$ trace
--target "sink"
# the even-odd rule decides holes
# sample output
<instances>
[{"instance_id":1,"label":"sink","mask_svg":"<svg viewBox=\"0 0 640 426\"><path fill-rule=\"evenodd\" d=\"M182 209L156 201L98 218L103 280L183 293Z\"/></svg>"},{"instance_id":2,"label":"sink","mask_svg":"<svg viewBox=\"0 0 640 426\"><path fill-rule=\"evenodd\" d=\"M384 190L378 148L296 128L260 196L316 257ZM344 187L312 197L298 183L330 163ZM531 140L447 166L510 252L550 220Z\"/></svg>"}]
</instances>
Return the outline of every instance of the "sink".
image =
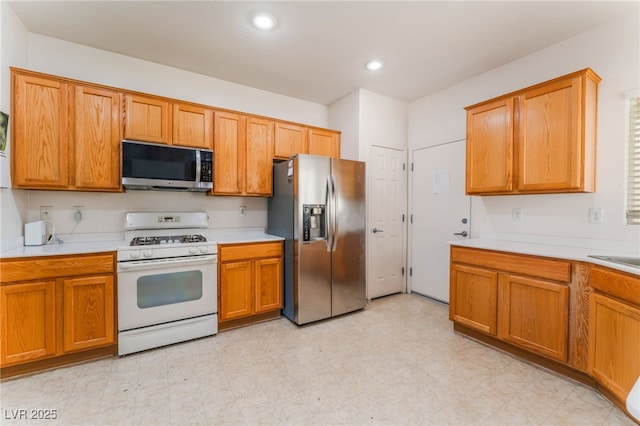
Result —
<instances>
[{"instance_id":1,"label":"sink","mask_svg":"<svg viewBox=\"0 0 640 426\"><path fill-rule=\"evenodd\" d=\"M589 255L589 257L616 263L640 269L640 257L632 257L610 256L605 256Z\"/></svg>"}]
</instances>

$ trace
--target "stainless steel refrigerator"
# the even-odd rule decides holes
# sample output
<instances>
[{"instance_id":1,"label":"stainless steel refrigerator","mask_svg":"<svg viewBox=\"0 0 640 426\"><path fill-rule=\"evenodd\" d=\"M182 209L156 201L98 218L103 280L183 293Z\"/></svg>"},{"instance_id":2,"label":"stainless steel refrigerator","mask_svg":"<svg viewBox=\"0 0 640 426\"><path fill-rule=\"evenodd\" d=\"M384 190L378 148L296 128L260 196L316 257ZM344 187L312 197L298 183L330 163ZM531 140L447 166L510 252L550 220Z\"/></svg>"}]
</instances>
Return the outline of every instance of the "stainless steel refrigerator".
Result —
<instances>
[{"instance_id":1,"label":"stainless steel refrigerator","mask_svg":"<svg viewBox=\"0 0 640 426\"><path fill-rule=\"evenodd\" d=\"M365 163L312 155L298 154L287 161L274 165L273 176L274 196L269 199L267 233L285 237L284 282L285 287L283 315L300 325L343 314L364 308L366 296L366 262L365 239L366 220L365 185Z\"/></svg>"}]
</instances>

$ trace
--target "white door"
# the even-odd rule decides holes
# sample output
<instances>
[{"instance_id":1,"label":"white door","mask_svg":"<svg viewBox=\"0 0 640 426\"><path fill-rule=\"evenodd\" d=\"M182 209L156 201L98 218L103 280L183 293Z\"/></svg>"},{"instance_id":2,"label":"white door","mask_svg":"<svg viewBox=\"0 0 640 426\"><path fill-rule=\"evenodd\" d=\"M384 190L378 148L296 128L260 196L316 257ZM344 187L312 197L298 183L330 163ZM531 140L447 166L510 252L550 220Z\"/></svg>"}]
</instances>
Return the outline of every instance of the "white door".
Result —
<instances>
[{"instance_id":1,"label":"white door","mask_svg":"<svg viewBox=\"0 0 640 426\"><path fill-rule=\"evenodd\" d=\"M405 247L404 240L405 188L404 151L400 150L373 146L370 150L370 160L367 165L369 180L368 202L369 206L368 212L367 265L368 263L367 298L370 299L405 291L404 269L405 263Z\"/></svg>"},{"instance_id":2,"label":"white door","mask_svg":"<svg viewBox=\"0 0 640 426\"><path fill-rule=\"evenodd\" d=\"M467 238L470 231L470 197L465 195L465 140L461 140L416 150L412 154L412 184L411 273L410 291L418 293L443 302L449 303L449 247L448 241Z\"/></svg>"}]
</instances>

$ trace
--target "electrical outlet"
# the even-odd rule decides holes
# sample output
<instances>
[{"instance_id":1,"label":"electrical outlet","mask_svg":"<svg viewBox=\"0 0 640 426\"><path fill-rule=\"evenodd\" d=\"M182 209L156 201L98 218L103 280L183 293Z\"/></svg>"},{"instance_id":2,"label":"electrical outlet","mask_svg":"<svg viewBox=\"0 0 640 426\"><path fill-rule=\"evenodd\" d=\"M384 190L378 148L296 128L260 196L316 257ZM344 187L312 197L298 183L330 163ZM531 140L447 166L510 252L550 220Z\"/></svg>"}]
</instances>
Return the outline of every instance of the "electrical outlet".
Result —
<instances>
[{"instance_id":1,"label":"electrical outlet","mask_svg":"<svg viewBox=\"0 0 640 426\"><path fill-rule=\"evenodd\" d=\"M41 206L40 209L40 219L43 220L48 220L50 221L54 218L52 217L53 211L53 207L51 206Z\"/></svg>"},{"instance_id":2,"label":"electrical outlet","mask_svg":"<svg viewBox=\"0 0 640 426\"><path fill-rule=\"evenodd\" d=\"M85 207L83 206L73 206L72 210L73 212L73 218L75 222L79 222L84 218L85 212Z\"/></svg>"},{"instance_id":3,"label":"electrical outlet","mask_svg":"<svg viewBox=\"0 0 640 426\"><path fill-rule=\"evenodd\" d=\"M523 213L523 209L521 208L513 208L512 211L512 220L514 221L521 222L522 220Z\"/></svg>"},{"instance_id":4,"label":"electrical outlet","mask_svg":"<svg viewBox=\"0 0 640 426\"><path fill-rule=\"evenodd\" d=\"M589 208L589 223L592 224L603 224L604 222L604 209L602 208Z\"/></svg>"},{"instance_id":5,"label":"electrical outlet","mask_svg":"<svg viewBox=\"0 0 640 426\"><path fill-rule=\"evenodd\" d=\"M246 206L240 206L239 210L240 212L240 216L245 216L246 214Z\"/></svg>"}]
</instances>

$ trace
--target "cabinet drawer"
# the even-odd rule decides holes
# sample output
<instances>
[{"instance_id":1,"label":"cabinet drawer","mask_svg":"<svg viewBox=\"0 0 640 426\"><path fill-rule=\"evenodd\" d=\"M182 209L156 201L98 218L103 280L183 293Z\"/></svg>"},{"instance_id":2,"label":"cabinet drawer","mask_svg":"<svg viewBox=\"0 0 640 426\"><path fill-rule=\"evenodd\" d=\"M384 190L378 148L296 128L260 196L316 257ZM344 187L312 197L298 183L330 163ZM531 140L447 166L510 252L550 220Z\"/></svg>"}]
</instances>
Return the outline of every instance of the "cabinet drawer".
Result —
<instances>
[{"instance_id":1,"label":"cabinet drawer","mask_svg":"<svg viewBox=\"0 0 640 426\"><path fill-rule=\"evenodd\" d=\"M251 259L269 257L275 257L282 256L282 242L270 242L266 243L237 244L221 245L219 247L219 262L222 262L245 259Z\"/></svg>"},{"instance_id":2,"label":"cabinet drawer","mask_svg":"<svg viewBox=\"0 0 640 426\"><path fill-rule=\"evenodd\" d=\"M629 302L640 305L640 277L636 277L620 272L596 266L591 266L590 271L590 284L593 288Z\"/></svg>"},{"instance_id":3,"label":"cabinet drawer","mask_svg":"<svg viewBox=\"0 0 640 426\"><path fill-rule=\"evenodd\" d=\"M103 254L63 256L44 256L35 258L19 259L2 259L0 262L0 274L2 283L21 281L25 281L92 274L113 274L114 270L114 253L105 253Z\"/></svg>"},{"instance_id":4,"label":"cabinet drawer","mask_svg":"<svg viewBox=\"0 0 640 426\"><path fill-rule=\"evenodd\" d=\"M480 249L471 249L452 246L451 251L451 261L457 263L461 263L493 269L497 269L501 271L548 279L560 282L570 282L571 278L571 262L531 256L520 255L516 255L493 251Z\"/></svg>"}]
</instances>

